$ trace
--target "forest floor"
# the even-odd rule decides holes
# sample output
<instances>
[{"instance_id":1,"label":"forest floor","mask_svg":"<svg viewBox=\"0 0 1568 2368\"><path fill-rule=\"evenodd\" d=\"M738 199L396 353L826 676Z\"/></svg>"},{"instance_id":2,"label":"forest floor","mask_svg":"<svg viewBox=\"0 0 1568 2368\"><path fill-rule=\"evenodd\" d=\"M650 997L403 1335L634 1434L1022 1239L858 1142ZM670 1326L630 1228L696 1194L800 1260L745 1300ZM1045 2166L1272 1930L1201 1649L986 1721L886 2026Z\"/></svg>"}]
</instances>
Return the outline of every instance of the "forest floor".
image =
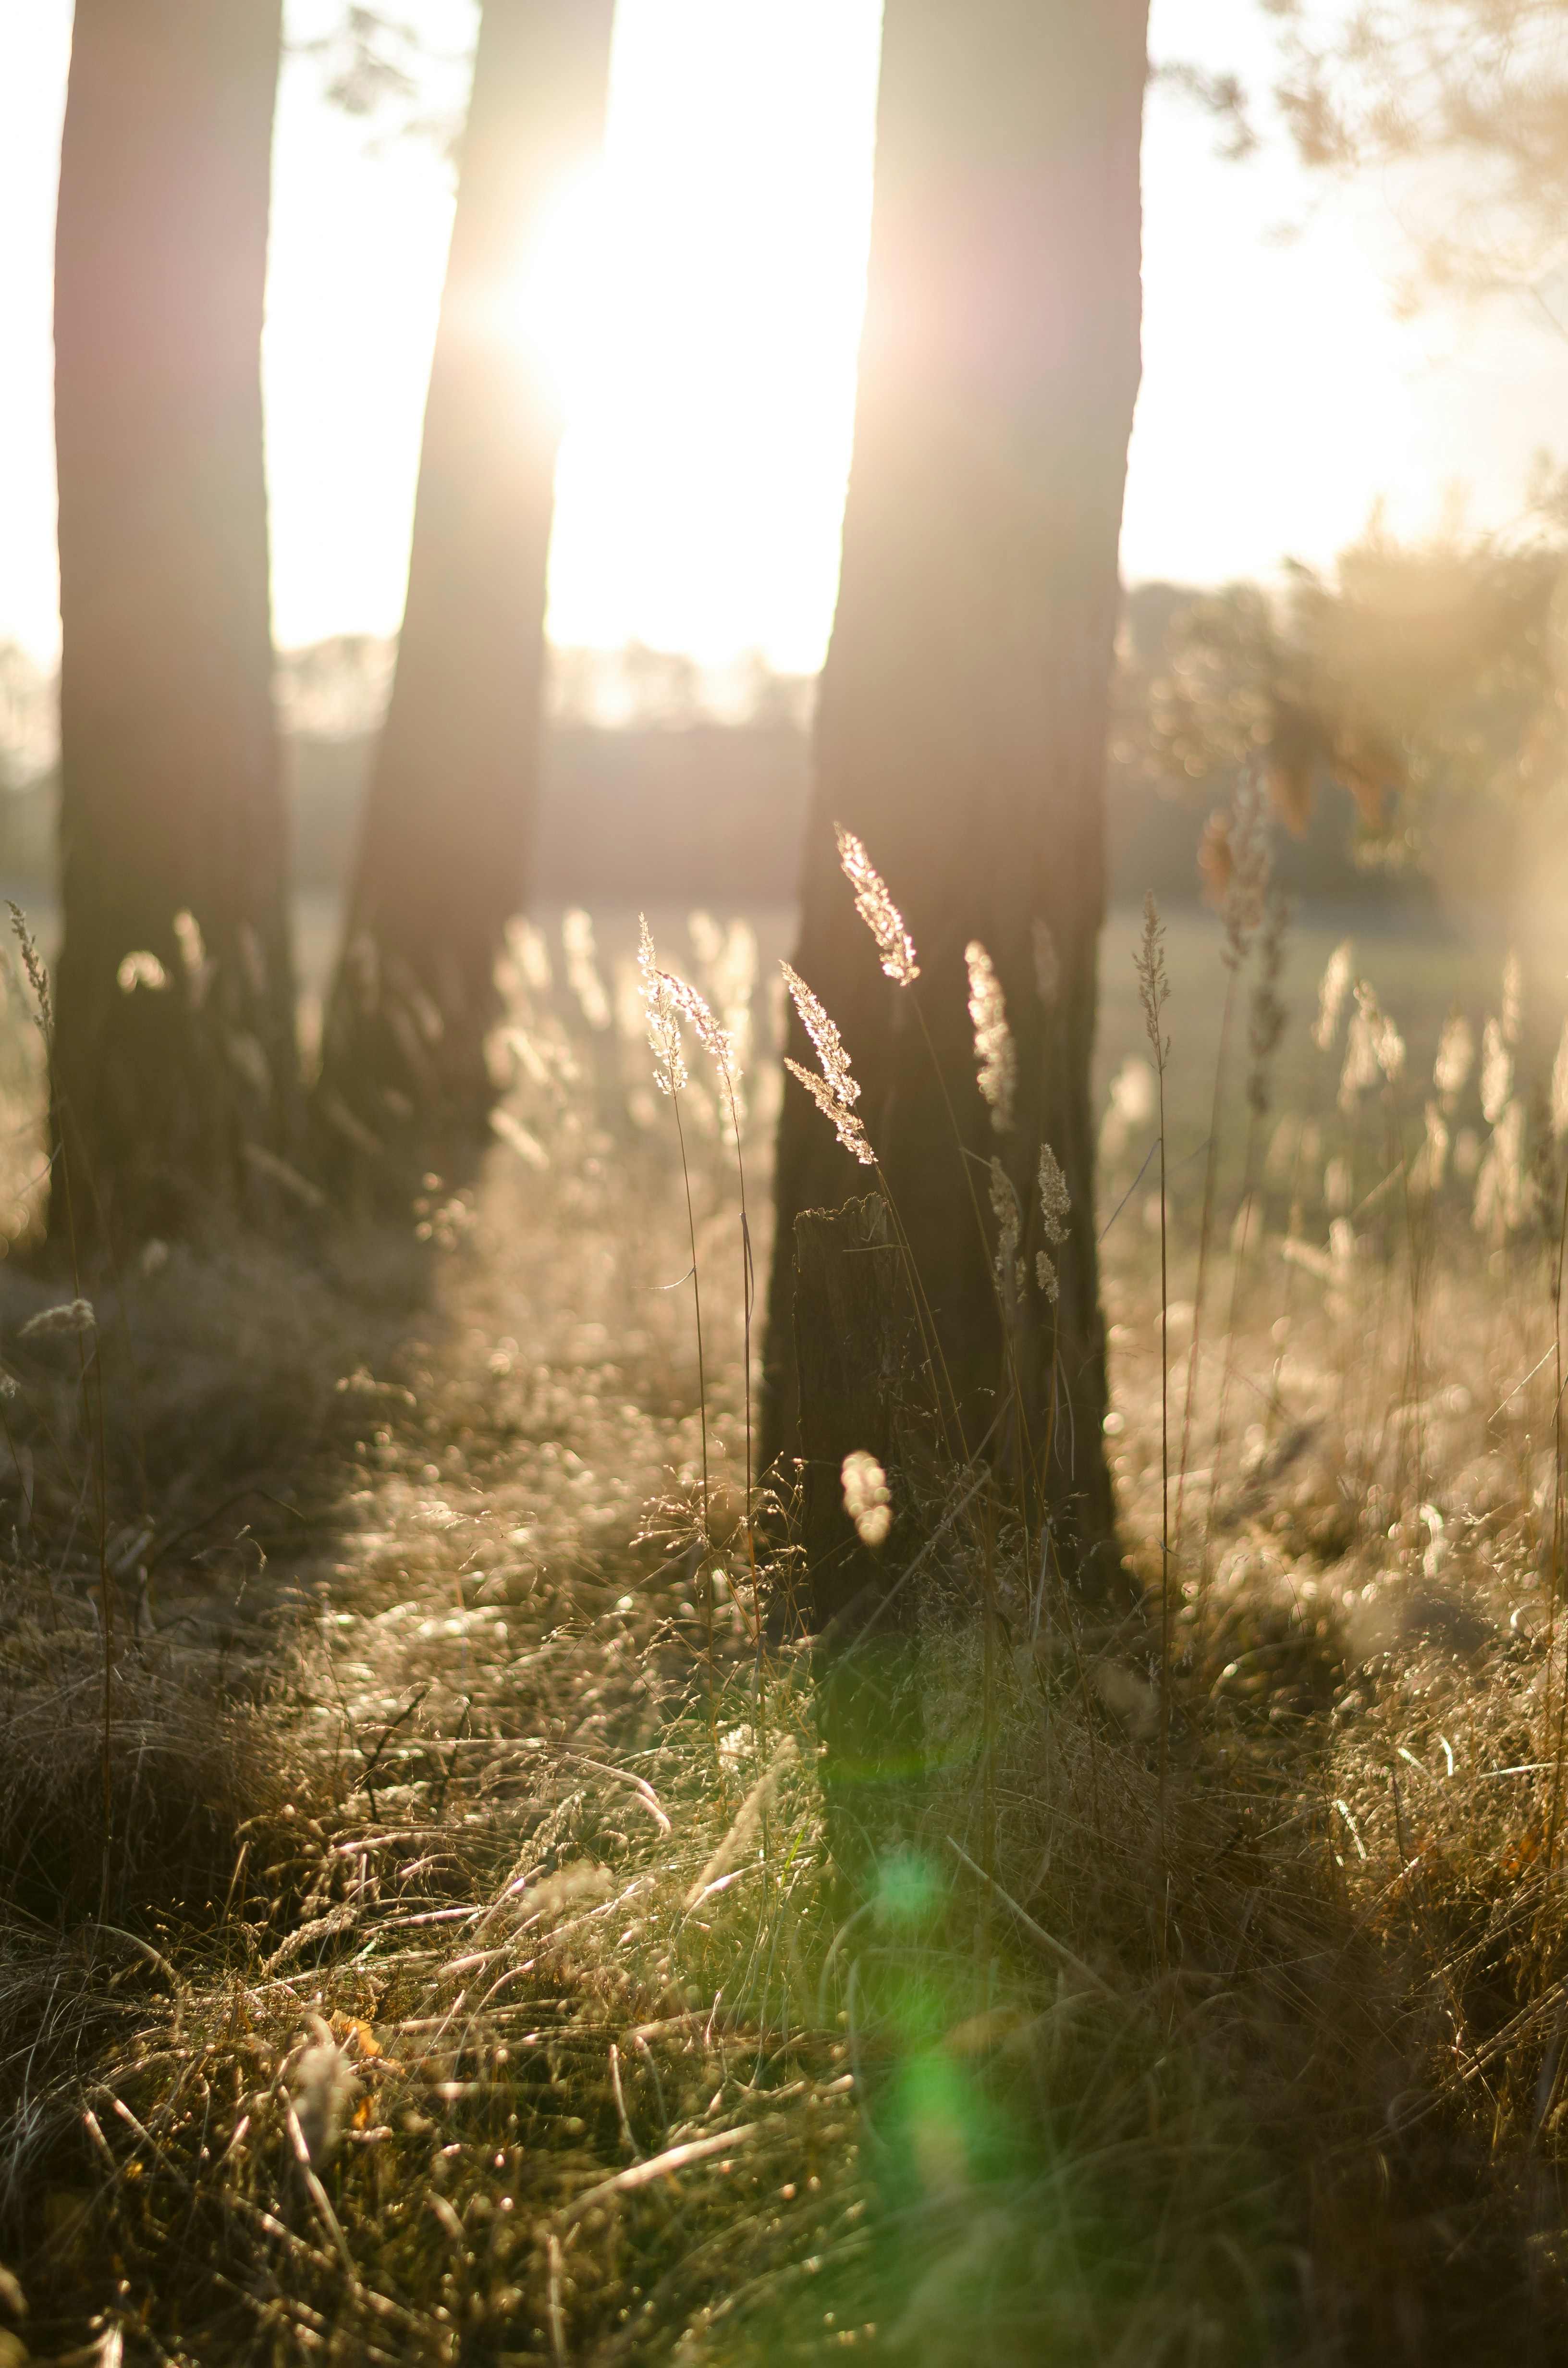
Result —
<instances>
[{"instance_id":1,"label":"forest floor","mask_svg":"<svg viewBox=\"0 0 1568 2368\"><path fill-rule=\"evenodd\" d=\"M1224 982L1211 929L1172 928L1171 1283L1162 1306L1148 1099L1122 935L1108 948L1100 1215L1115 1403L1108 1426L1129 1558L1158 1602L1163 1496L1176 1548L1168 1722L1144 1633L1090 1646L971 1474L937 1476L930 1518L941 1565L921 1644L930 1782L923 1838L846 1922L824 1863L807 1656L758 1634L746 1539L744 1369L737 1190L707 1087L684 1096L705 1330L699 1388L686 1204L669 1108L651 1093L624 961L605 975L585 935L519 938L511 985L514 1075L496 1145L470 1183L430 1180L409 1224L285 1247L155 1246L125 1275L87 1262L90 1334L56 1316L62 1291L18 1257L0 1267L5 1558L0 1712L0 2361L803 2362L850 2349L904 2362L1549 2360L1568 2343L1563 2191L1568 1964L1559 1831L1564 1707L1551 1178L1523 1176L1513 1109L1550 1062L1483 956L1436 944L1369 947L1364 959L1408 1040L1399 1077L1340 1089L1347 1013L1327 1052L1308 1039L1330 934L1299 933L1267 1122L1247 1124L1244 981L1221 1094L1213 1091ZM1457 995L1494 1063L1454 1087L1440 1183L1424 1107L1443 1013ZM733 1010L751 960L746 931L698 928L676 962ZM19 1035L7 1143L21 1234L38 1146ZM779 1075L762 1061L747 1136L756 1219ZM1000 1614L988 1637L961 1609L987 1556Z\"/></svg>"}]
</instances>

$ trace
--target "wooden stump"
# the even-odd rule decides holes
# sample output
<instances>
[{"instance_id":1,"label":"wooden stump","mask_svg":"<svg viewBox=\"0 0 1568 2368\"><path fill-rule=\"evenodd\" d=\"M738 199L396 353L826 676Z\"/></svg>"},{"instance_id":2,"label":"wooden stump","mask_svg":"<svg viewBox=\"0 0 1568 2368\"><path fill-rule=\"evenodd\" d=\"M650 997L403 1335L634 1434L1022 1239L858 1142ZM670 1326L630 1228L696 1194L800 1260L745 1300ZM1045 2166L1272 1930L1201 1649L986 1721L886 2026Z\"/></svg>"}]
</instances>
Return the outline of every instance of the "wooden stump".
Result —
<instances>
[{"instance_id":1,"label":"wooden stump","mask_svg":"<svg viewBox=\"0 0 1568 2368\"><path fill-rule=\"evenodd\" d=\"M877 1864L912 1839L922 1793L923 1737L917 1675L915 1588L905 1577L919 1542L910 1484L920 1429L910 1397L919 1359L913 1301L884 1201L878 1195L835 1211L802 1212L795 1220L795 1336L803 1478L803 1538L814 1645L813 1668L829 1849L848 1890L864 1896L874 1885ZM845 1458L857 1450L871 1454L885 1471L892 1498L892 1526L880 1545L864 1543L846 1509L842 1476Z\"/></svg>"}]
</instances>

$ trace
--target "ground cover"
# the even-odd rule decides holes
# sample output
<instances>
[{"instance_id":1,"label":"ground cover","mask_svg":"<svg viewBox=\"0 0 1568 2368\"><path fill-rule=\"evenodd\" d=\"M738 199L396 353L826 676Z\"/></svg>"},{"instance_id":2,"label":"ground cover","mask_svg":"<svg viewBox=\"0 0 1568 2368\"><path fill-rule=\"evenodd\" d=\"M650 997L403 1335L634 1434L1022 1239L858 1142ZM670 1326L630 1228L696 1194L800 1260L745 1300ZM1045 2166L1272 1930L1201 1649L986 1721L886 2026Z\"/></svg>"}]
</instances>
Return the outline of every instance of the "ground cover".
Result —
<instances>
[{"instance_id":1,"label":"ground cover","mask_svg":"<svg viewBox=\"0 0 1568 2368\"><path fill-rule=\"evenodd\" d=\"M1082 1631L981 1474L933 1473L923 1685L931 1784L919 1842L847 1916L823 1858L808 1659L781 1621L760 1628L747 1534L741 1229L721 1101L700 1075L683 1097L692 1227L669 1107L653 1093L630 966L578 924L514 942L502 1126L474 1176L430 1179L407 1229L304 1235L296 1248L160 1245L123 1274L83 1245L92 1329L24 1258L0 1268L0 1355L8 1374L0 1809L0 2052L7 2111L0 2358L800 2361L852 2349L915 2361L1549 2356L1562 2331L1561 1519L1547 1013L1511 1019L1495 951L1364 946L1324 1049L1309 1041L1334 931L1293 940L1289 1029L1249 1129L1244 981L1206 1195L1223 974L1210 928L1172 931L1171 1281L1161 1302L1138 1018L1113 928L1106 970L1101 1210L1123 1538L1152 1612L1120 1636ZM752 964L745 930L699 926L668 953L722 1011L739 1010ZM1406 1049L1345 1087L1354 977L1369 973ZM11 1029L17 1231L37 1166L36 1058ZM744 1133L756 1227L778 1074L761 1058ZM1475 1058L1451 1090L1427 1082L1455 996L1468 1008ZM1165 1717L1158 1646L1162 1530L1175 1543ZM764 1590L791 1587L787 1524L774 1526ZM1530 1099L1542 1096L1535 1169L1508 1110ZM704 1293L700 1387L688 1268Z\"/></svg>"}]
</instances>

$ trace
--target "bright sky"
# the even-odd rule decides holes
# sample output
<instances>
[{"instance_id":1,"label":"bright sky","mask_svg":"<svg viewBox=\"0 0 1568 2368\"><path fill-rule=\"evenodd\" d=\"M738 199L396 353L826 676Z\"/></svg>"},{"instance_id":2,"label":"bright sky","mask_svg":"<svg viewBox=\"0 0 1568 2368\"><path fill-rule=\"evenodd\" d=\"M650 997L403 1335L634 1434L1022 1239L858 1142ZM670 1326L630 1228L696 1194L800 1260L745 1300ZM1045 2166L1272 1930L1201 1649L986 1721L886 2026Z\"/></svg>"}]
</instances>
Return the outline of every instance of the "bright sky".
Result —
<instances>
[{"instance_id":1,"label":"bright sky","mask_svg":"<svg viewBox=\"0 0 1568 2368\"><path fill-rule=\"evenodd\" d=\"M551 631L557 642L612 647L631 637L717 662L752 646L790 670L818 664L831 620L869 213L879 0L619 0L608 154L597 198L575 191L528 280L569 400L551 575ZM1514 515L1532 456L1562 435L1568 344L1516 313L1397 322L1386 280L1400 253L1378 199L1308 190L1279 148L1241 168L1218 159L1212 126L1176 100L1155 97L1146 142L1146 377L1134 440L1122 557L1127 575L1206 582L1268 571L1287 553L1326 562L1385 496L1397 525L1419 531L1461 482L1477 522ZM422 143L380 142L324 106L317 64L298 55L286 67L279 110L265 370L277 638L287 646L345 630L392 631L401 609L422 405L451 211L447 170ZM0 0L0 632L48 658L57 644L50 404L50 253L71 0ZM1154 0L1154 53L1267 74L1268 34L1257 0ZM472 22L472 0L417 0L421 21L457 46ZM296 40L336 16L336 0L287 0Z\"/></svg>"}]
</instances>

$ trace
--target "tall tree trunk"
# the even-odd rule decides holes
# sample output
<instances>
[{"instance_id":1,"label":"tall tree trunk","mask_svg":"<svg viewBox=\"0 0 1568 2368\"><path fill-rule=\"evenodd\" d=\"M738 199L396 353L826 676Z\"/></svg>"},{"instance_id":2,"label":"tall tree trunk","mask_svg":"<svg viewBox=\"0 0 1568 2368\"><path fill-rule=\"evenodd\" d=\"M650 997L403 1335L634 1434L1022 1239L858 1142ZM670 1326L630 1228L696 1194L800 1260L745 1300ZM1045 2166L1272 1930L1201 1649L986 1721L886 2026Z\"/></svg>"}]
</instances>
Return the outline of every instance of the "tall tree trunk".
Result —
<instances>
[{"instance_id":1,"label":"tall tree trunk","mask_svg":"<svg viewBox=\"0 0 1568 2368\"><path fill-rule=\"evenodd\" d=\"M887 0L869 283L837 611L819 700L797 967L838 1023L863 1091L862 1111L914 1251L971 1452L1035 1467L1085 1593L1104 1600L1120 1589L1101 1434L1107 1393L1094 1231L1090 1064L1103 889L1103 778L1126 454L1141 368L1140 142L1146 66L1146 0ZM801 1209L840 1203L863 1178L803 1092L790 1084L781 1121L765 1395L765 1452L797 1450L790 1354L793 1221ZM977 938L993 957L1018 1055L1016 1124L998 1133L975 1086L964 949ZM905 916L923 967L913 990L886 980L836 863L835 822L860 835ZM1011 1397L991 1262L996 1237L984 1165L999 1155L1026 1218L1015 1365L1021 1388ZM1032 1281L1042 1233L1035 1175L1041 1143L1062 1161L1073 1201L1054 1306ZM918 996L940 1070L939 1081L910 996ZM796 1020L790 1052L813 1064Z\"/></svg>"},{"instance_id":2,"label":"tall tree trunk","mask_svg":"<svg viewBox=\"0 0 1568 2368\"><path fill-rule=\"evenodd\" d=\"M874 1194L831 1213L801 1213L795 1229L794 1350L801 1414L802 1541L814 1640L813 1668L826 1840L830 1854L851 1890L862 1893L881 1859L915 1839L922 1804L924 1744L918 1680L919 1589L909 1583L921 1528L912 1482L925 1445L905 1405L910 1375L919 1361L913 1304L884 1202ZM889 1488L888 1518L881 1531L862 1531L846 1508L846 1460L857 1452L874 1458Z\"/></svg>"},{"instance_id":3,"label":"tall tree trunk","mask_svg":"<svg viewBox=\"0 0 1568 2368\"><path fill-rule=\"evenodd\" d=\"M373 775L341 966L329 1011L318 1110L328 1130L368 1149L371 1137L420 1156L437 1133L483 1127L492 1097L483 1042L494 1011L493 973L506 922L522 905L534 801L548 556L562 413L546 367L517 340L503 307L565 170L592 154L603 133L613 0L484 0L448 269L426 407L405 610L391 706ZM408 1163L392 1152L389 1181Z\"/></svg>"},{"instance_id":4,"label":"tall tree trunk","mask_svg":"<svg viewBox=\"0 0 1568 2368\"><path fill-rule=\"evenodd\" d=\"M277 1156L291 1148L300 1121L283 816L273 712L259 358L267 237L271 134L280 40L281 0L77 0L62 144L56 247L55 388L62 616L62 841L64 933L57 985L56 1078L60 1140L85 1199L89 1188L128 1224L164 1228L211 1198L259 1212L278 1190ZM155 956L169 984L135 985L121 965L130 954Z\"/></svg>"}]
</instances>

